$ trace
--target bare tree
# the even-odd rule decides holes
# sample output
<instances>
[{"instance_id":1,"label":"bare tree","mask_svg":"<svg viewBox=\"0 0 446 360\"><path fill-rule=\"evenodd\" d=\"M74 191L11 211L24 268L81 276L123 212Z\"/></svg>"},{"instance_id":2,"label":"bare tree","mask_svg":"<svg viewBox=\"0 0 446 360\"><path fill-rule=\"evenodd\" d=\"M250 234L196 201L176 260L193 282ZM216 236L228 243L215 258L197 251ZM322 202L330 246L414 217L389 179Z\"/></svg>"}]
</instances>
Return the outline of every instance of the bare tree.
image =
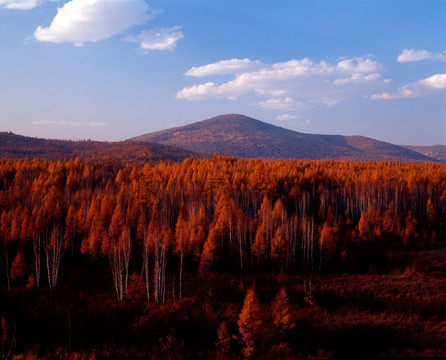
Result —
<instances>
[{"instance_id":1,"label":"bare tree","mask_svg":"<svg viewBox=\"0 0 446 360\"><path fill-rule=\"evenodd\" d=\"M60 263L63 254L64 246L64 239L63 228L62 226L54 225L49 235L46 233L44 237L44 250L46 258L46 262L48 277L48 283L51 290L54 290L56 287L59 273Z\"/></svg>"},{"instance_id":2,"label":"bare tree","mask_svg":"<svg viewBox=\"0 0 446 360\"><path fill-rule=\"evenodd\" d=\"M129 266L131 251L130 229L128 228L122 231L120 237L111 239L109 255L117 299L120 301L126 297L128 285L129 270Z\"/></svg>"}]
</instances>

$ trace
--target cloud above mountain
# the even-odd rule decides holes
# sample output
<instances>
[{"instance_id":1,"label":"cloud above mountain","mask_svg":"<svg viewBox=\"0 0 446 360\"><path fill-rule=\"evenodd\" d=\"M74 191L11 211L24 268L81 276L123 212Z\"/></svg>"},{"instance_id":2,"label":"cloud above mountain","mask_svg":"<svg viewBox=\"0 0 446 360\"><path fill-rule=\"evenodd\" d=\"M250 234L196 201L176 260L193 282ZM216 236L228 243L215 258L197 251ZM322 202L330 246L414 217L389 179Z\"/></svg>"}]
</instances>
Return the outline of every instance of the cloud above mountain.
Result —
<instances>
[{"instance_id":1,"label":"cloud above mountain","mask_svg":"<svg viewBox=\"0 0 446 360\"><path fill-rule=\"evenodd\" d=\"M254 94L265 99L256 104L264 108L277 109L293 109L310 104L318 104L333 105L339 101L354 97L367 97L385 87L386 81L381 78L384 67L376 61L367 57L355 57L351 58L343 58L334 64L324 61L316 62L308 58L291 60L272 64L264 64L258 60L240 59L222 60L214 63L192 68L185 72L185 75L199 78L207 76L232 75L233 79L226 82L209 81L184 88L176 93L177 98L188 100L202 100L212 98L236 99L243 95Z\"/></svg>"},{"instance_id":2,"label":"cloud above mountain","mask_svg":"<svg viewBox=\"0 0 446 360\"><path fill-rule=\"evenodd\" d=\"M370 99L377 100L381 99L386 100L396 99L417 98L440 93L446 91L446 73L442 74L436 74L427 78L414 82L404 85L400 87L394 92L386 92L379 94L373 95Z\"/></svg>"}]
</instances>

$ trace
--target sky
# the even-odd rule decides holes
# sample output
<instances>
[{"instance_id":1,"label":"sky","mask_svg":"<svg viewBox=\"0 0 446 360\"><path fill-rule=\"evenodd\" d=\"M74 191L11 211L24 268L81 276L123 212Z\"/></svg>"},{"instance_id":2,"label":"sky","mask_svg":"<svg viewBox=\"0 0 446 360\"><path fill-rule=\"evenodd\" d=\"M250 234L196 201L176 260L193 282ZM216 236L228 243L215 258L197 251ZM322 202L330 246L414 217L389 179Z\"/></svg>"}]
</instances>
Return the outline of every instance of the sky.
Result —
<instances>
[{"instance_id":1,"label":"sky","mask_svg":"<svg viewBox=\"0 0 446 360\"><path fill-rule=\"evenodd\" d=\"M237 113L299 132L325 134L361 135L401 145L423 145L446 144L446 1L361 1L203 0L199 1L179 0L0 0L0 131L8 131L27 136L78 140L83 139L118 141L151 132L192 123L223 114Z\"/></svg>"}]
</instances>

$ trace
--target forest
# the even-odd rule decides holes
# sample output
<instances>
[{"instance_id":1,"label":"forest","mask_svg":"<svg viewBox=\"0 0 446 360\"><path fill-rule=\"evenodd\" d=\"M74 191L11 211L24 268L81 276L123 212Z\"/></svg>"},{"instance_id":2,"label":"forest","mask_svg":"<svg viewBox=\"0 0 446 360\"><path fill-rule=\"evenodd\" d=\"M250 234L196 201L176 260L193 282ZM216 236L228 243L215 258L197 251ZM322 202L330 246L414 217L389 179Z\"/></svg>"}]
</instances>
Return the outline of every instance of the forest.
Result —
<instances>
[{"instance_id":1,"label":"forest","mask_svg":"<svg viewBox=\"0 0 446 360\"><path fill-rule=\"evenodd\" d=\"M250 160L216 156L206 159L187 158L181 162L162 162L142 165L76 159L53 161L38 159L0 159L0 220L2 284L2 357L14 359L43 358L81 359L132 358L170 359L203 358L232 359L255 358L312 359L343 358L404 358L446 355L446 166L441 164L360 161Z\"/></svg>"}]
</instances>

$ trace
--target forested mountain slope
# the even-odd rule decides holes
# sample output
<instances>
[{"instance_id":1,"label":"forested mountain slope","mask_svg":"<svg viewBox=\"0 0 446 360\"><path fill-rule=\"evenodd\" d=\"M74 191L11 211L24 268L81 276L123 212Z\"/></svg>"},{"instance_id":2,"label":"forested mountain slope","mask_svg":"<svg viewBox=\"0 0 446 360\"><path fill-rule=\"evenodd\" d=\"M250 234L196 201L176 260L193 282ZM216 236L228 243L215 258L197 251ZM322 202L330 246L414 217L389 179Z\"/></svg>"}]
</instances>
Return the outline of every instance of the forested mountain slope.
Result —
<instances>
[{"instance_id":1,"label":"forested mountain slope","mask_svg":"<svg viewBox=\"0 0 446 360\"><path fill-rule=\"evenodd\" d=\"M399 146L361 136L322 135L301 133L269 124L239 114L230 114L216 117L184 126L151 133L136 137L130 140L155 142L175 146L202 153L217 153L246 158L289 159L293 158L315 160L362 160L423 162L436 160L427 156Z\"/></svg>"},{"instance_id":2,"label":"forested mountain slope","mask_svg":"<svg viewBox=\"0 0 446 360\"><path fill-rule=\"evenodd\" d=\"M192 156L198 156L192 152L193 151L181 149L166 145L156 143L127 141L113 142L103 142L87 140L77 141L45 139L29 137L23 136L8 132L0 132L0 158L18 159L23 158L31 159L36 157L48 160L60 160L80 157L81 159L98 161L110 159L123 163L128 162L134 163L139 162L176 161L180 161Z\"/></svg>"},{"instance_id":3,"label":"forested mountain slope","mask_svg":"<svg viewBox=\"0 0 446 360\"><path fill-rule=\"evenodd\" d=\"M438 160L444 162L446 162L446 145L421 146L420 146L403 145L402 147L418 152L424 155Z\"/></svg>"}]
</instances>

